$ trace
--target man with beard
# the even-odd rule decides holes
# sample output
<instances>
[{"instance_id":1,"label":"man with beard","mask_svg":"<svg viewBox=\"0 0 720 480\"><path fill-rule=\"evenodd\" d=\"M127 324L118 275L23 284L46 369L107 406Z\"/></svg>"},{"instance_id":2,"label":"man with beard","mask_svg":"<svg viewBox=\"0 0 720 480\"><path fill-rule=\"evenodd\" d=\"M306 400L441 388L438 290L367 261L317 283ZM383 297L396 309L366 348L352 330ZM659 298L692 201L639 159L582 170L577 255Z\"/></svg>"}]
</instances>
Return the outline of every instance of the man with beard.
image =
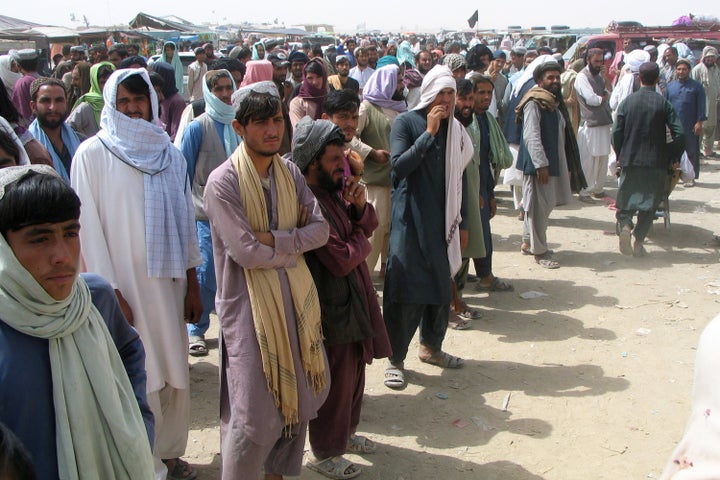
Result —
<instances>
[{"instance_id":1,"label":"man with beard","mask_svg":"<svg viewBox=\"0 0 720 480\"><path fill-rule=\"evenodd\" d=\"M279 157L284 127L282 104L274 82L264 81L241 88L235 95L236 115L231 125L244 140L230 158L210 174L204 196L204 207L210 222L218 283L217 304L221 330L220 399L222 478L226 480L262 478L277 480L286 475L300 475L307 424L324 402L328 392L329 369L322 344L321 314L317 291L302 254L326 245L329 230L314 196L296 165Z\"/></svg>"},{"instance_id":2,"label":"man with beard","mask_svg":"<svg viewBox=\"0 0 720 480\"><path fill-rule=\"evenodd\" d=\"M415 58L416 68L420 73L424 77L430 70L434 65L432 54L427 50L422 50L416 54Z\"/></svg>"},{"instance_id":3,"label":"man with beard","mask_svg":"<svg viewBox=\"0 0 720 480\"><path fill-rule=\"evenodd\" d=\"M376 69L377 64L380 57L377 46L372 44L366 47L368 55L368 63L371 68Z\"/></svg>"},{"instance_id":4,"label":"man with beard","mask_svg":"<svg viewBox=\"0 0 720 480\"><path fill-rule=\"evenodd\" d=\"M622 255L644 256L646 252L642 244L651 226L658 206L664 197L669 167L677 168L685 140L682 126L671 104L655 91L659 75L658 64L646 61L639 68L641 88L622 102L618 108L612 134L612 143L622 169L617 195L616 227L619 238L619 248ZM637 212L637 223L634 227L632 219ZM631 247L631 236L636 238Z\"/></svg>"},{"instance_id":5,"label":"man with beard","mask_svg":"<svg viewBox=\"0 0 720 480\"><path fill-rule=\"evenodd\" d=\"M674 80L677 79L675 70L677 61L679 57L677 48L673 46L668 46L665 50L663 54L663 65L661 69L660 74L664 79L665 84L667 85ZM692 65L690 68L692 69Z\"/></svg>"},{"instance_id":6,"label":"man with beard","mask_svg":"<svg viewBox=\"0 0 720 480\"><path fill-rule=\"evenodd\" d=\"M357 65L352 68L349 73L350 77L354 79L359 83L360 93L362 94L365 85L375 70L369 66L369 58L366 49L362 47L359 47L353 52ZM351 65L353 59L349 58Z\"/></svg>"},{"instance_id":7,"label":"man with beard","mask_svg":"<svg viewBox=\"0 0 720 480\"><path fill-rule=\"evenodd\" d=\"M57 79L44 77L40 77L33 82L30 88L31 99L30 104L35 119L28 128L32 134L48 151L52 156L54 168L65 181L69 183L70 179L71 162L79 145L85 137L80 137L65 121L67 114L66 92L64 83Z\"/></svg>"},{"instance_id":8,"label":"man with beard","mask_svg":"<svg viewBox=\"0 0 720 480\"><path fill-rule=\"evenodd\" d=\"M336 58L336 68L337 74L328 77L328 84L331 90L337 90L348 89L352 91L356 94L359 94L360 90L360 86L357 80L349 76L350 68L350 63L348 57L345 55L338 55Z\"/></svg>"},{"instance_id":9,"label":"man with beard","mask_svg":"<svg viewBox=\"0 0 720 480\"><path fill-rule=\"evenodd\" d=\"M463 210L460 228L462 255L462 266L454 278L454 300L451 308L455 314L449 318L449 327L458 330L463 330L470 327L469 320L479 319L481 315L479 310L469 307L462 299L462 293L467 281L469 263L470 259L476 260L486 256L486 252L480 213L485 200L481 197L480 190L481 177L480 164L481 139L477 121L473 113L475 104L473 83L466 79L456 79L457 88L455 102L454 116L464 127L472 141L473 151L471 159L463 173L463 196L467 197L467 208Z\"/></svg>"},{"instance_id":10,"label":"man with beard","mask_svg":"<svg viewBox=\"0 0 720 480\"><path fill-rule=\"evenodd\" d=\"M707 46L703 49L701 62L696 65L693 69L691 75L693 79L701 83L704 88L706 96L706 120L703 124L703 130L701 144L704 157L716 157L713 148L718 115L717 110L718 98L720 95L720 69L716 64L718 57L718 52L716 48L711 46ZM699 174L699 163L696 172L696 179Z\"/></svg>"},{"instance_id":11,"label":"man with beard","mask_svg":"<svg viewBox=\"0 0 720 480\"><path fill-rule=\"evenodd\" d=\"M587 53L587 66L577 75L575 86L581 114L580 127L578 131L578 140L583 170L588 186L579 193L580 200L592 204L592 198L601 198L605 196L604 185L607 176L608 158L610 151L610 129L613 122L611 109L609 104L611 84L604 61L604 50L597 48L590 48Z\"/></svg>"},{"instance_id":12,"label":"man with beard","mask_svg":"<svg viewBox=\"0 0 720 480\"><path fill-rule=\"evenodd\" d=\"M324 246L306 253L305 257L317 288L321 307L324 342L329 364L331 385L328 397L318 412L318 416L309 422L309 440L315 460L307 463L308 468L323 474L332 473L346 475L360 472L361 468L341 456L346 452L364 454L376 452L377 446L367 438L355 434L360 418L365 381L365 365L371 363L373 359L387 357L390 353L390 347L377 298L365 260L371 249L368 238L378 224L373 206L366 201L365 187L354 178L345 176L344 144L346 136L340 128L327 120L312 120L306 116L298 124L293 137L293 160L304 176L330 226L329 240Z\"/></svg>"},{"instance_id":13,"label":"man with beard","mask_svg":"<svg viewBox=\"0 0 720 480\"><path fill-rule=\"evenodd\" d=\"M311 59L303 52L298 50L291 53L289 57L290 65L289 74L286 80L290 81L294 88L298 87L302 83L303 77L303 69L305 65ZM349 71L349 65L348 67L348 73Z\"/></svg>"},{"instance_id":14,"label":"man with beard","mask_svg":"<svg viewBox=\"0 0 720 480\"><path fill-rule=\"evenodd\" d=\"M359 119L357 134L363 143L378 151L389 151L391 127L396 117L407 109L403 96L403 84L399 68L395 65L389 65L375 71L367 82L359 112ZM372 249L367 259L369 270L373 272L378 260L381 259L380 278L384 277L387 255L390 220L390 190L392 165L383 157L379 163L372 157L366 158L363 181L367 188L368 202L372 204L377 215L379 223L370 240Z\"/></svg>"},{"instance_id":15,"label":"man with beard","mask_svg":"<svg viewBox=\"0 0 720 480\"><path fill-rule=\"evenodd\" d=\"M522 128L517 164L517 168L523 172L523 203L524 213L522 253L534 255L535 260L541 267L551 269L559 268L559 262L552 257L552 252L548 249L546 234L549 217L554 207L559 203L568 203L571 195L567 161L565 135L565 121L558 107L561 100L560 67L556 62L550 61L537 66L532 75L536 86L527 92L516 109Z\"/></svg>"},{"instance_id":16,"label":"man with beard","mask_svg":"<svg viewBox=\"0 0 720 480\"><path fill-rule=\"evenodd\" d=\"M392 170L391 217L388 260L383 296L385 320L393 352L385 372L385 386L397 389L405 387L404 362L415 331L420 328L420 345L418 355L420 361L444 368L461 368L465 361L442 350L442 345L447 328L450 303L452 299L452 279L462 264L458 231L462 202L462 172L472 156L472 144L464 128L453 117L456 83L448 66L437 65L423 79L420 104L412 111L399 115L391 131Z\"/></svg>"},{"instance_id":17,"label":"man with beard","mask_svg":"<svg viewBox=\"0 0 720 480\"><path fill-rule=\"evenodd\" d=\"M699 139L703 131L703 122L707 119L706 112L706 99L705 92L701 84L690 77L691 67L690 62L685 59L681 59L676 62L675 67L676 80L671 81L667 86L665 96L672 105L682 124L685 137L685 151L695 171L695 178L698 178L699 170ZM694 186L694 181L684 182L686 187Z\"/></svg>"},{"instance_id":18,"label":"man with beard","mask_svg":"<svg viewBox=\"0 0 720 480\"><path fill-rule=\"evenodd\" d=\"M189 340L189 354L193 356L204 356L208 354L205 334L210 324L210 314L215 308L216 281L210 227L207 215L203 207L203 196L209 174L230 156L239 144L240 140L231 124L234 117L234 109L232 105L232 95L235 90L235 84L228 70L212 70L204 75L202 87L205 104L205 112L193 120L184 131L180 148L187 162L187 170L191 185L198 241L203 262L196 270L203 306L203 312L197 324L187 324Z\"/></svg>"}]
</instances>

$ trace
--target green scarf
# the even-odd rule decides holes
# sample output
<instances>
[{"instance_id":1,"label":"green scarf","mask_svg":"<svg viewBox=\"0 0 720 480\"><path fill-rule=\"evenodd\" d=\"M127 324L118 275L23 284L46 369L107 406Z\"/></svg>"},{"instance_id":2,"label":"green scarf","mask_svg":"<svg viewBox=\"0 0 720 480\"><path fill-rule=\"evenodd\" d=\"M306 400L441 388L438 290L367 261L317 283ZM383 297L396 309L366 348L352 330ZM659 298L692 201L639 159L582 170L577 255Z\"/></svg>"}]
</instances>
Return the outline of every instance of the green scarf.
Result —
<instances>
[{"instance_id":1,"label":"green scarf","mask_svg":"<svg viewBox=\"0 0 720 480\"><path fill-rule=\"evenodd\" d=\"M100 126L100 117L104 104L102 88L100 86L98 78L99 69L103 66L107 65L111 67L114 72L115 67L111 62L105 61L94 65L90 69L90 82L91 86L89 92L81 96L75 103L73 107L73 110L77 108L81 103L87 102L92 107L97 125Z\"/></svg>"},{"instance_id":2,"label":"green scarf","mask_svg":"<svg viewBox=\"0 0 720 480\"><path fill-rule=\"evenodd\" d=\"M489 138L490 148L490 161L493 167L494 172L498 173L503 169L509 168L513 162L513 158L507 142L499 126L497 121L493 115L486 112L485 114L488 121Z\"/></svg>"},{"instance_id":3,"label":"green scarf","mask_svg":"<svg viewBox=\"0 0 720 480\"><path fill-rule=\"evenodd\" d=\"M69 296L63 300L54 300L18 261L4 237L0 234L0 318L12 328L24 334L48 340L53 387L59 477L68 480L88 478L139 479L154 479L153 460L141 414L130 382L116 347L99 312L92 303L90 291L86 283L78 276ZM0 173L0 201L7 185L23 176L21 169L49 173L50 167L31 166L4 168Z\"/></svg>"}]
</instances>

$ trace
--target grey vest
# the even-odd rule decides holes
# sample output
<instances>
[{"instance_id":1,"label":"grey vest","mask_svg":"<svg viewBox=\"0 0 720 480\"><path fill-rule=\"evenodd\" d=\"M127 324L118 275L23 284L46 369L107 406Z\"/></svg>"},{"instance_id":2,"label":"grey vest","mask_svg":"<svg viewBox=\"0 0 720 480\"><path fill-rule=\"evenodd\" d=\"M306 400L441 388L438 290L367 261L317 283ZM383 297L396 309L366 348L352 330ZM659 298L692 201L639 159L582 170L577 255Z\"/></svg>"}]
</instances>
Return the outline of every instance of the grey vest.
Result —
<instances>
[{"instance_id":1,"label":"grey vest","mask_svg":"<svg viewBox=\"0 0 720 480\"><path fill-rule=\"evenodd\" d=\"M195 119L202 127L203 140L200 147L196 161L194 177L192 179L192 196L196 220L201 221L208 221L208 217L205 213L203 206L203 200L204 192L208 177L210 173L227 159L223 143L220 138L214 120L205 113ZM224 128L232 128L229 124Z\"/></svg>"},{"instance_id":2,"label":"grey vest","mask_svg":"<svg viewBox=\"0 0 720 480\"><path fill-rule=\"evenodd\" d=\"M604 100L599 106L589 106L581 95L578 94L577 97L579 101L581 116L581 122L585 122L590 127L609 125L613 123L611 110L608 102ZM605 82L601 75L592 76L587 66L579 74L587 77L596 95L601 96L605 93Z\"/></svg>"}]
</instances>

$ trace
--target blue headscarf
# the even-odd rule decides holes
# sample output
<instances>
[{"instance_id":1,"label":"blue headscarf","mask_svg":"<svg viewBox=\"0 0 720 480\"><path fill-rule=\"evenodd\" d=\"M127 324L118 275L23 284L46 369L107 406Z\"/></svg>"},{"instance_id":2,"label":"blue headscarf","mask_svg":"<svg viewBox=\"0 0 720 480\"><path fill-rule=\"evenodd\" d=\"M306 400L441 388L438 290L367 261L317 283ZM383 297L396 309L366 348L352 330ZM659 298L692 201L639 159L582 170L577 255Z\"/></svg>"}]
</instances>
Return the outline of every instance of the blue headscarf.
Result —
<instances>
[{"instance_id":1,"label":"blue headscarf","mask_svg":"<svg viewBox=\"0 0 720 480\"><path fill-rule=\"evenodd\" d=\"M183 67L180 58L179 52L175 43L171 41L168 41L164 44L162 53L158 61L168 63L172 66L174 70L175 82L176 91L183 89ZM174 54L171 60L168 60L165 54L165 50L167 46L172 46L174 50Z\"/></svg>"},{"instance_id":2,"label":"blue headscarf","mask_svg":"<svg viewBox=\"0 0 720 480\"><path fill-rule=\"evenodd\" d=\"M241 141L231 125L231 121L235 118L235 111L234 107L223 102L211 92L207 84L207 80L212 76L218 74L218 72L224 72L231 81L234 90L237 90L232 76L228 70L213 70L206 73L202 83L203 96L206 104L205 111L210 118L223 124L224 126L224 135L223 142L226 155L230 156L235 150Z\"/></svg>"}]
</instances>

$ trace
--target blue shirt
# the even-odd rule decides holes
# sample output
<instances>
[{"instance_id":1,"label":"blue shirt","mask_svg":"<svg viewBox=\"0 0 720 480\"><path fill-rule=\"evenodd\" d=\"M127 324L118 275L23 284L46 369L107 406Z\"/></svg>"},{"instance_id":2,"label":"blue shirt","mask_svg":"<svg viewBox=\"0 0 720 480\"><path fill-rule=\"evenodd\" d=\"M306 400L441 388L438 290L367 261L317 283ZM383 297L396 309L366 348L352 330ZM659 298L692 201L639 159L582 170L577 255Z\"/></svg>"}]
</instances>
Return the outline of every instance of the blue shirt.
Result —
<instances>
[{"instance_id":1,"label":"blue shirt","mask_svg":"<svg viewBox=\"0 0 720 480\"><path fill-rule=\"evenodd\" d=\"M55 480L59 478L58 473L52 376L50 365L48 340L21 333L0 320L0 419L23 443L29 452L39 480ZM151 445L154 437L154 425L153 416L146 399L145 351L138 334L127 322L121 311L114 292L110 284L100 276L92 274L81 274L91 291L92 301L105 321L110 334L117 348L128 375L142 414Z\"/></svg>"}]
</instances>

